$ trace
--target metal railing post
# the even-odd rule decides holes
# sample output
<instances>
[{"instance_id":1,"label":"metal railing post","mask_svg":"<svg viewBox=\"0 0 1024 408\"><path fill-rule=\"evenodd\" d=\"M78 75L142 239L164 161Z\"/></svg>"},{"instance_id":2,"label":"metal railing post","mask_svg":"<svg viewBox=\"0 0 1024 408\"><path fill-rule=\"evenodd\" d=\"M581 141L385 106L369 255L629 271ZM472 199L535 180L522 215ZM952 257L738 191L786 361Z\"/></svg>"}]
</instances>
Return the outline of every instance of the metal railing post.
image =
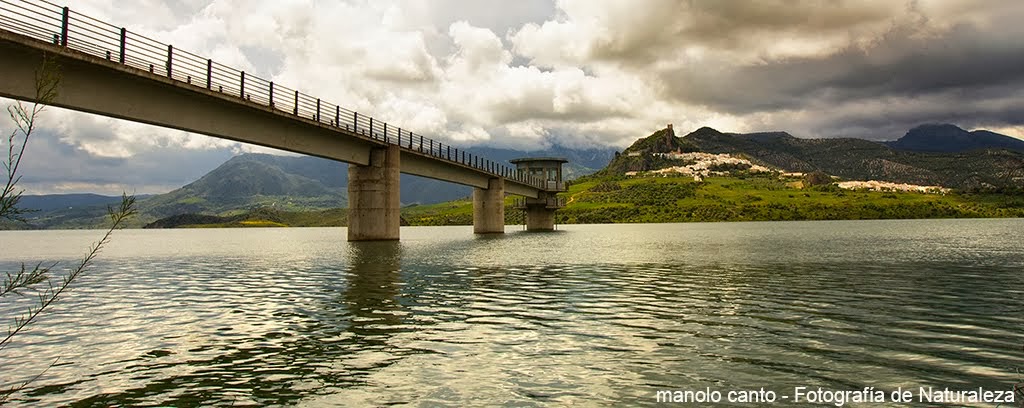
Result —
<instances>
[{"instance_id":1,"label":"metal railing post","mask_svg":"<svg viewBox=\"0 0 1024 408\"><path fill-rule=\"evenodd\" d=\"M316 114L315 119L319 124L320 120L321 104L321 100L322 99L318 98L316 104Z\"/></svg>"},{"instance_id":2,"label":"metal railing post","mask_svg":"<svg viewBox=\"0 0 1024 408\"><path fill-rule=\"evenodd\" d=\"M293 114L298 115L299 109L299 92L297 89L294 94L294 105Z\"/></svg>"},{"instance_id":3,"label":"metal railing post","mask_svg":"<svg viewBox=\"0 0 1024 408\"><path fill-rule=\"evenodd\" d=\"M245 92L245 73L243 70L240 75L240 96L242 99L246 99Z\"/></svg>"},{"instance_id":4,"label":"metal railing post","mask_svg":"<svg viewBox=\"0 0 1024 408\"><path fill-rule=\"evenodd\" d=\"M387 124L386 121L383 125L383 139L386 143L388 141L387 134Z\"/></svg>"},{"instance_id":5,"label":"metal railing post","mask_svg":"<svg viewBox=\"0 0 1024 408\"><path fill-rule=\"evenodd\" d=\"M68 42L69 15L70 12L69 7L65 6L63 9L62 13L61 34L60 45L66 47Z\"/></svg>"},{"instance_id":6,"label":"metal railing post","mask_svg":"<svg viewBox=\"0 0 1024 408\"><path fill-rule=\"evenodd\" d=\"M369 119L369 129L370 137L375 139L373 132L373 119L371 116Z\"/></svg>"},{"instance_id":7,"label":"metal railing post","mask_svg":"<svg viewBox=\"0 0 1024 408\"><path fill-rule=\"evenodd\" d=\"M274 82L270 80L269 87L269 105L270 107L274 107Z\"/></svg>"},{"instance_id":8,"label":"metal railing post","mask_svg":"<svg viewBox=\"0 0 1024 408\"><path fill-rule=\"evenodd\" d=\"M120 38L119 63L124 65L126 57L126 40L127 30L122 27L120 31Z\"/></svg>"},{"instance_id":9,"label":"metal railing post","mask_svg":"<svg viewBox=\"0 0 1024 408\"><path fill-rule=\"evenodd\" d=\"M358 126L358 112L353 112L353 132L355 132L357 130Z\"/></svg>"},{"instance_id":10,"label":"metal railing post","mask_svg":"<svg viewBox=\"0 0 1024 408\"><path fill-rule=\"evenodd\" d=\"M172 45L168 45L167 52L167 58L166 65L167 77L172 79L173 50L173 46Z\"/></svg>"},{"instance_id":11,"label":"metal railing post","mask_svg":"<svg viewBox=\"0 0 1024 408\"><path fill-rule=\"evenodd\" d=\"M338 128L339 127L341 126L340 121L340 105L337 105L336 108L336 113L335 124Z\"/></svg>"},{"instance_id":12,"label":"metal railing post","mask_svg":"<svg viewBox=\"0 0 1024 408\"><path fill-rule=\"evenodd\" d=\"M206 79L207 85L207 90L212 89L212 59L208 59L207 62L207 75Z\"/></svg>"}]
</instances>

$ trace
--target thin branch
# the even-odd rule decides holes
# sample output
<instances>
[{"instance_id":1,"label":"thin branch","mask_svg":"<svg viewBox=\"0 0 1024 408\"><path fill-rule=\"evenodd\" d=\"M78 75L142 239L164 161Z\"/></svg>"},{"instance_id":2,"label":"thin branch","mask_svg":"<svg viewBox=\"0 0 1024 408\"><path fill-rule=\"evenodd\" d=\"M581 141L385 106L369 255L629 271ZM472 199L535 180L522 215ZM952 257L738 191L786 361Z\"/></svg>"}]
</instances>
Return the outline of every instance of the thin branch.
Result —
<instances>
[{"instance_id":1,"label":"thin branch","mask_svg":"<svg viewBox=\"0 0 1024 408\"><path fill-rule=\"evenodd\" d=\"M26 265L22 263L21 268L17 273L12 275L10 272L6 272L5 277L0 287L0 298L9 294L16 294L21 295L20 291L30 286L47 280L49 271L58 264L54 263L44 267L41 262L34 266L32 270L26 270Z\"/></svg>"},{"instance_id":2,"label":"thin branch","mask_svg":"<svg viewBox=\"0 0 1024 408\"><path fill-rule=\"evenodd\" d=\"M7 174L5 186L0 193L0 218L4 218L14 221L24 221L21 215L29 211L17 207L22 195L22 191L17 191L16 186L20 179L18 172L23 156L29 140L36 127L36 121L47 105L53 102L58 95L58 88L60 80L59 68L52 58L44 54L42 65L35 75L35 102L28 108L23 102L19 101L7 108L9 115L16 125L7 139L8 148L6 160L3 164Z\"/></svg>"},{"instance_id":3,"label":"thin branch","mask_svg":"<svg viewBox=\"0 0 1024 408\"><path fill-rule=\"evenodd\" d=\"M7 336L0 343L0 350L4 349L17 334L34 321L41 313L61 296L78 276L91 266L95 258L109 241L114 231L120 229L125 219L135 214L135 197L123 194L121 203L118 209L108 208L112 222L111 226L99 241L91 246L87 254L80 262L68 275L64 276L59 284L42 291L39 295L40 304L35 307L30 307L25 316L16 319L13 327L9 328Z\"/></svg>"},{"instance_id":4,"label":"thin branch","mask_svg":"<svg viewBox=\"0 0 1024 408\"><path fill-rule=\"evenodd\" d=\"M13 386L8 389L0 391L0 404L6 403L9 397L14 394L21 391L25 388L31 383L39 379L43 375L59 361L61 357L57 357L54 361L49 364L46 369L29 379L25 381L19 385Z\"/></svg>"}]
</instances>

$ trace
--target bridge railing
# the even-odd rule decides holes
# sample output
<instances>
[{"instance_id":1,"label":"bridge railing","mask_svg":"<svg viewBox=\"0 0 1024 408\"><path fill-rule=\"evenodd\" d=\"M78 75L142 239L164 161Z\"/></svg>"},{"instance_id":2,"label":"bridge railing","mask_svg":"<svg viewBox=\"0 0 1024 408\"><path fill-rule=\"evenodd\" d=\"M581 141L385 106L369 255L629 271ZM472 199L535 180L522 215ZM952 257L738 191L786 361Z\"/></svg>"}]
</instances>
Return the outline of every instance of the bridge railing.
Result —
<instances>
[{"instance_id":1,"label":"bridge railing","mask_svg":"<svg viewBox=\"0 0 1024 408\"><path fill-rule=\"evenodd\" d=\"M62 46L140 70L264 106L330 127L350 132L444 160L475 168L483 172L513 180L542 189L546 187L543 180L520 173L503 163L493 161L389 123L326 101L240 70L113 25L43 0L0 0L0 28L5 30Z\"/></svg>"}]
</instances>

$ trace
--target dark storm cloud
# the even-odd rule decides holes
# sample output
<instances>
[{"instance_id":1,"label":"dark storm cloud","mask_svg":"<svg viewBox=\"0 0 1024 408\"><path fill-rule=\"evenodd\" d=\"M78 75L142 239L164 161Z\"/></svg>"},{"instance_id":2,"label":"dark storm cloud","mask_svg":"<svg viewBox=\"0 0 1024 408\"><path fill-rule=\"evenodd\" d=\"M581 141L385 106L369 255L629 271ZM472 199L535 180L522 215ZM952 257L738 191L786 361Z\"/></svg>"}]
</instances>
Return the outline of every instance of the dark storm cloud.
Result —
<instances>
[{"instance_id":1,"label":"dark storm cloud","mask_svg":"<svg viewBox=\"0 0 1024 408\"><path fill-rule=\"evenodd\" d=\"M879 45L867 50L849 48L825 58L796 58L738 67L689 66L664 73L668 94L685 102L705 105L739 114L768 110L791 109L806 105L809 98L835 102L858 98L882 98L895 95L912 96L961 89L978 97L985 97L987 93L998 96L1019 90L1024 78L1024 42L1003 34L980 32L971 27L959 26L940 39L913 39L907 31L890 32ZM986 90L985 94L977 95L979 90Z\"/></svg>"},{"instance_id":2,"label":"dark storm cloud","mask_svg":"<svg viewBox=\"0 0 1024 408\"><path fill-rule=\"evenodd\" d=\"M916 98L898 98L869 102L852 102L839 105L816 105L807 107L808 115L772 114L763 124L764 128L788 130L800 137L856 137L877 140L892 140L903 136L910 128L927 123L952 123L968 129L1024 125L1024 107L1018 102L1024 95L992 98L971 102L957 102L973 100L956 91L950 91Z\"/></svg>"},{"instance_id":3,"label":"dark storm cloud","mask_svg":"<svg viewBox=\"0 0 1024 408\"><path fill-rule=\"evenodd\" d=\"M687 64L661 73L666 95L678 101L736 115L768 115L767 124L784 125L792 112L813 112L814 118L795 118L785 129L807 132L814 136L852 136L884 139L898 137L909 128L922 123L951 122L967 127L1018 126L1024 123L1024 110L1018 102L1024 94L1024 32L1020 24L1020 15L1007 14L995 18L990 25L959 23L936 35L909 25L894 26L880 39L866 47L850 46L826 56L777 59L735 66L719 61L715 64Z\"/></svg>"},{"instance_id":4,"label":"dark storm cloud","mask_svg":"<svg viewBox=\"0 0 1024 408\"><path fill-rule=\"evenodd\" d=\"M119 188L130 193L154 193L165 192L196 180L234 155L230 148L204 150L188 149L176 146L167 146L138 153L129 158L107 158L93 156L69 144L62 142L53 132L39 131L31 138L25 153L25 158L20 169L22 187L32 193L54 193L63 191L70 185L97 186L91 189L82 187L69 189L69 191L88 191L110 194L120 193Z\"/></svg>"},{"instance_id":5,"label":"dark storm cloud","mask_svg":"<svg viewBox=\"0 0 1024 408\"><path fill-rule=\"evenodd\" d=\"M599 60L613 60L629 65L641 66L658 61L682 46L697 45L722 49L740 49L756 47L764 35L786 35L792 37L815 37L826 33L845 32L865 25L888 21L894 10L911 7L889 2L842 1L820 2L785 0L741 1L703 0L651 0L651 1L622 3L605 11L604 20L610 30L595 33L588 50L589 56Z\"/></svg>"}]
</instances>

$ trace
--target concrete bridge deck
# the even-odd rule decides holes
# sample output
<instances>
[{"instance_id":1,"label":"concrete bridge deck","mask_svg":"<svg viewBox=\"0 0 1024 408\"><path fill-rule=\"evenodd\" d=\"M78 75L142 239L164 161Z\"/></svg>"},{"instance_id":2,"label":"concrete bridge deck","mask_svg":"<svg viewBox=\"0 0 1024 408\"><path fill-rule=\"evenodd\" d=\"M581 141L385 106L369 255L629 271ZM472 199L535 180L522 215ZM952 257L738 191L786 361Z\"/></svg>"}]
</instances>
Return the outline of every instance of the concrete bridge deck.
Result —
<instances>
[{"instance_id":1,"label":"concrete bridge deck","mask_svg":"<svg viewBox=\"0 0 1024 408\"><path fill-rule=\"evenodd\" d=\"M503 231L504 219L503 197L507 193L536 199L552 193L545 180L373 118L206 59L41 0L0 1L0 96L37 103L36 76L46 57L59 67L58 97L45 103L63 108L186 131L350 163L349 240L398 239L398 173L406 173L475 187L475 230L482 233Z\"/></svg>"}]
</instances>

